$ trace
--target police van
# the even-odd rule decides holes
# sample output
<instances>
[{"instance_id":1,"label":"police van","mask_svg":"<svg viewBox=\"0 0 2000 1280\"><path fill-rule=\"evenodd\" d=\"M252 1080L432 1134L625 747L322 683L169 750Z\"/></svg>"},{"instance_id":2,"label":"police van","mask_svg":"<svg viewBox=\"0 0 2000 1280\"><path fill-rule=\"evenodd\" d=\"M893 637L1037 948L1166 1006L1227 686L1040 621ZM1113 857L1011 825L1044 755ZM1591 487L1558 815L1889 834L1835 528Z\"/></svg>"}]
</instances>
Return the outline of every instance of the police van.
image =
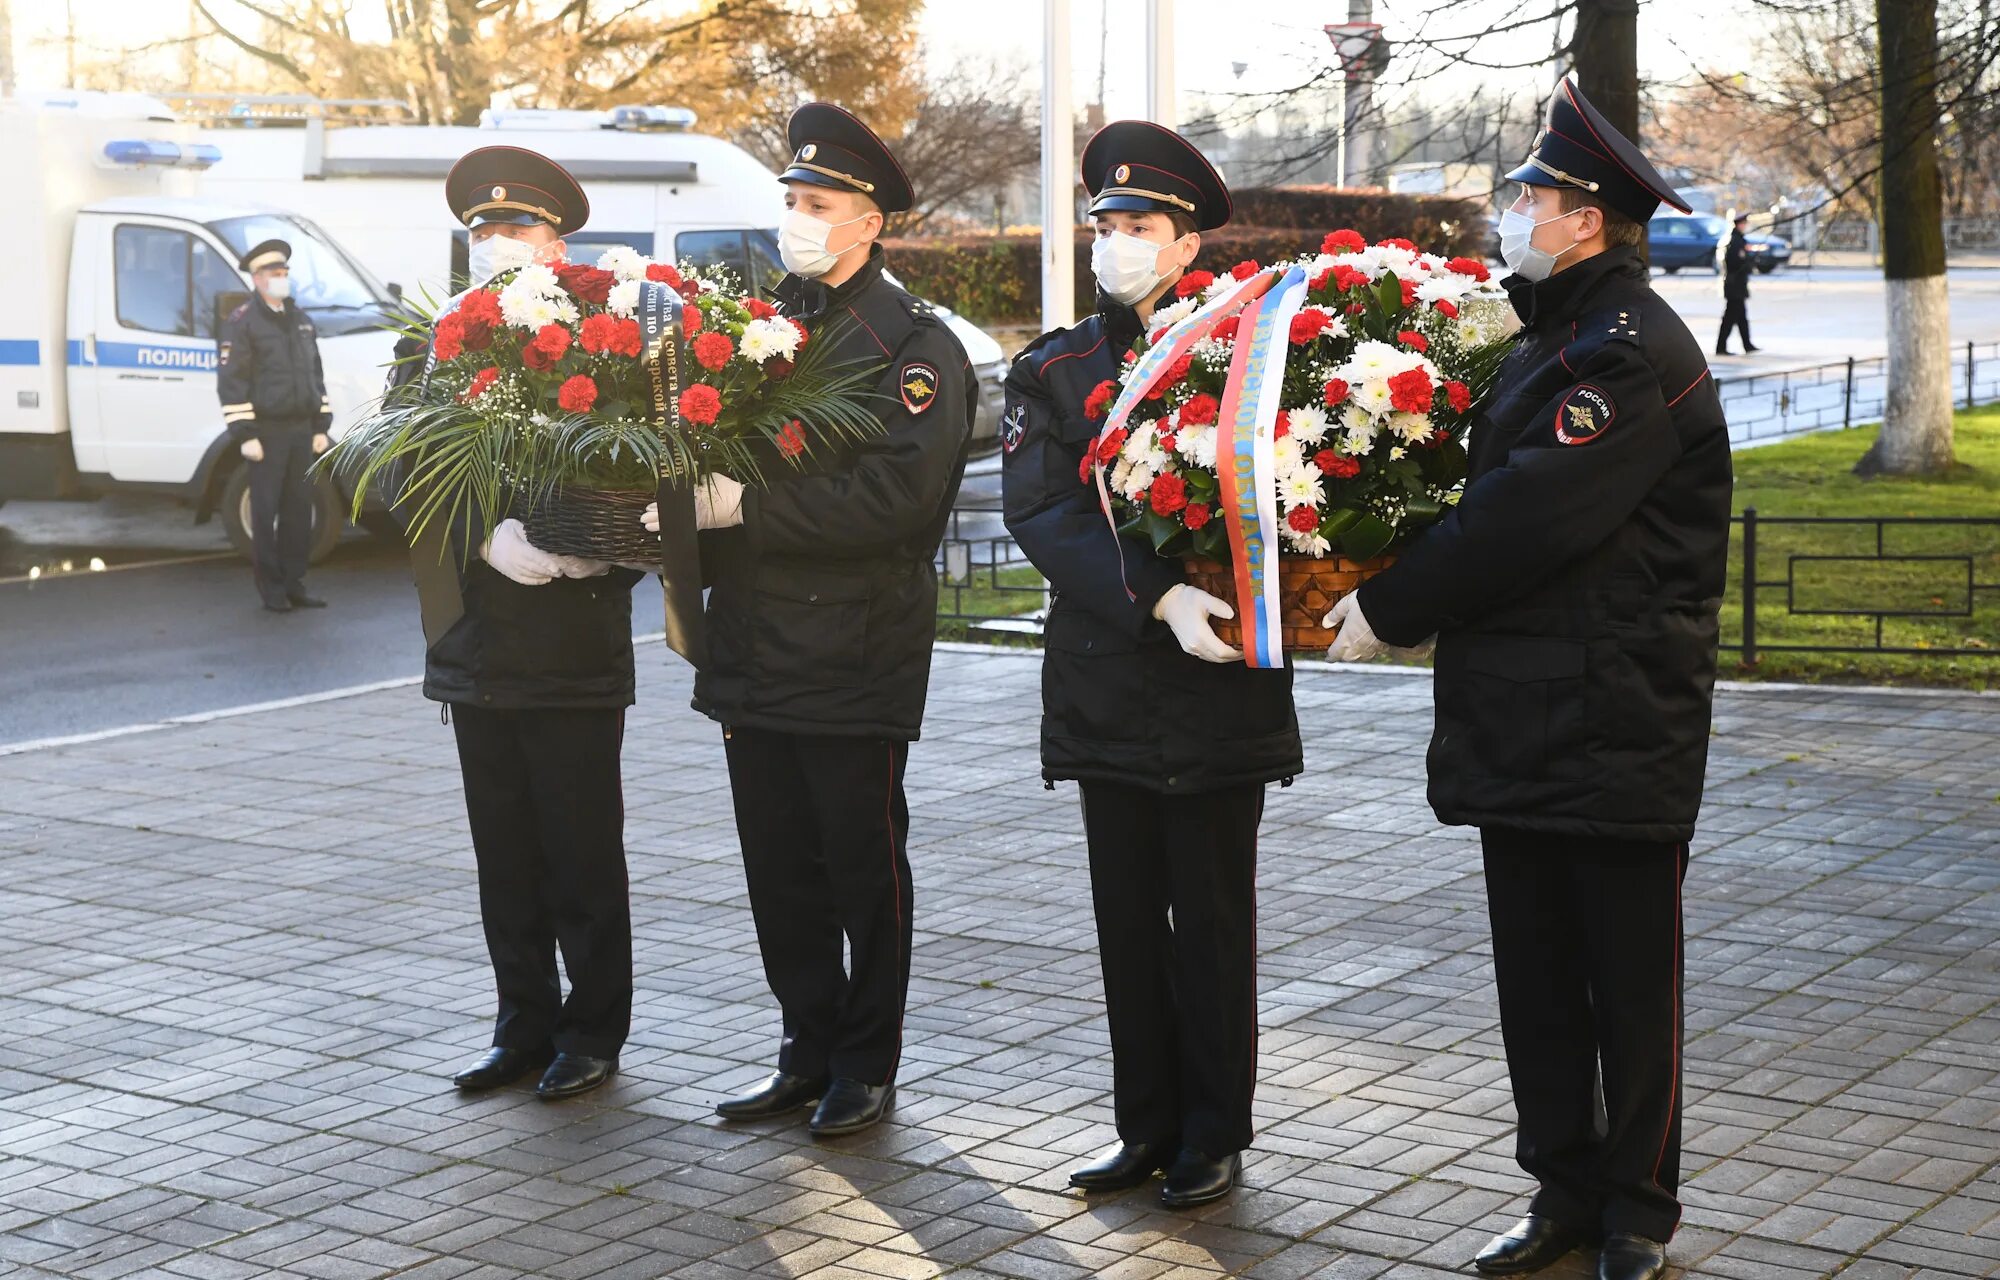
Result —
<instances>
[{"instance_id":1,"label":"police van","mask_svg":"<svg viewBox=\"0 0 2000 1280\"><path fill-rule=\"evenodd\" d=\"M273 236L291 242L294 298L314 319L338 435L380 391L394 337L383 328L392 299L364 267L312 221L278 208L203 193L201 179L222 157L163 103L145 95L53 92L0 101L0 150L20 174L9 200L0 203L0 242L8 245L10 295L0 317L0 498L81 498L115 490L156 493L192 506L201 522L220 510L229 539L247 555L249 544L247 471L224 426L216 389L218 321L253 295L251 282L236 264L248 247ZM330 550L344 526L340 496L322 482L315 507L314 558Z\"/></svg>"},{"instance_id":2,"label":"police van","mask_svg":"<svg viewBox=\"0 0 2000 1280\"><path fill-rule=\"evenodd\" d=\"M572 260L589 262L612 245L625 245L649 256L727 268L748 290L764 296L783 275L775 231L783 212L783 190L774 173L733 142L693 132L696 116L682 108L631 105L602 111L559 109L487 110L478 126L431 126L392 122L402 104L372 100L324 100L293 96L192 95L170 99L186 118L203 122L202 139L221 153L201 179L208 194L305 210L393 290L436 300L449 296L466 273L467 237L443 199L443 179L455 160L478 146L518 144L561 162L584 187L592 207L586 226L565 236ZM1000 344L960 316L937 308L963 346L980 380L981 404L974 439L991 439L1000 409L1006 364Z\"/></svg>"}]
</instances>

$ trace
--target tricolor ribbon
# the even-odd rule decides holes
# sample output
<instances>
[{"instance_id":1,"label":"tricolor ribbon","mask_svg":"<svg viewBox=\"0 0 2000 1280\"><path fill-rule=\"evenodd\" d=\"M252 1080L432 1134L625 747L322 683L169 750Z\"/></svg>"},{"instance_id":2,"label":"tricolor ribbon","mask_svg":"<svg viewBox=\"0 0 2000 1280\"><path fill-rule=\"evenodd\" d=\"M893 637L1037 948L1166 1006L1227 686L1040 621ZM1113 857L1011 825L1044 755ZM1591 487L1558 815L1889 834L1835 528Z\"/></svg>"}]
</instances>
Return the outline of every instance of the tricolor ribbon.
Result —
<instances>
[{"instance_id":1,"label":"tricolor ribbon","mask_svg":"<svg viewBox=\"0 0 2000 1280\"><path fill-rule=\"evenodd\" d=\"M1109 411L1099 443L1124 427L1135 407L1185 354L1231 314L1242 312L1217 427L1217 460L1224 520L1230 539L1247 665L1263 669L1284 666L1278 583L1279 537L1274 483L1273 435L1289 342L1289 322L1303 304L1308 285L1302 269L1254 274L1169 327L1135 364ZM1116 537L1103 458L1095 457L1095 483L1105 516Z\"/></svg>"}]
</instances>

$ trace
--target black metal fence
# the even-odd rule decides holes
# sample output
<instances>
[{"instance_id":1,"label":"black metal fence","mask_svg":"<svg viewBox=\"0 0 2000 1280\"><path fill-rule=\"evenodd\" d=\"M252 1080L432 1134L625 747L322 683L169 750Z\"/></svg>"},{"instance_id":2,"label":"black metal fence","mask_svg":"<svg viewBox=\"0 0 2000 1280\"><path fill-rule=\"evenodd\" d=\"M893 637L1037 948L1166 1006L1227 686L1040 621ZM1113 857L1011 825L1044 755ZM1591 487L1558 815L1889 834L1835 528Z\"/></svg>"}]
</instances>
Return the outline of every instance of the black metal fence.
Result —
<instances>
[{"instance_id":1,"label":"black metal fence","mask_svg":"<svg viewBox=\"0 0 2000 1280\"><path fill-rule=\"evenodd\" d=\"M1724 608L1724 649L1739 652L1747 665L1763 654L1780 652L1974 658L2000 656L2000 517L1764 517L1749 507L1732 522L1737 526L1739 606L1733 602ZM1727 640L1735 621L1741 640Z\"/></svg>"},{"instance_id":2,"label":"black metal fence","mask_svg":"<svg viewBox=\"0 0 2000 1280\"><path fill-rule=\"evenodd\" d=\"M1887 358L1849 358L1845 361L1795 369L1753 374L1716 381L1734 445L1750 444L1881 420L1887 392ZM1962 408L2000 401L2000 342L1969 343L1953 348L1951 364L1955 398Z\"/></svg>"},{"instance_id":3,"label":"black metal fence","mask_svg":"<svg viewBox=\"0 0 2000 1280\"><path fill-rule=\"evenodd\" d=\"M955 508L938 556L940 589L939 616L940 622L962 624L968 629L998 635L1009 633L1039 636L1047 602L1047 584L1007 534L997 504L969 504Z\"/></svg>"}]
</instances>

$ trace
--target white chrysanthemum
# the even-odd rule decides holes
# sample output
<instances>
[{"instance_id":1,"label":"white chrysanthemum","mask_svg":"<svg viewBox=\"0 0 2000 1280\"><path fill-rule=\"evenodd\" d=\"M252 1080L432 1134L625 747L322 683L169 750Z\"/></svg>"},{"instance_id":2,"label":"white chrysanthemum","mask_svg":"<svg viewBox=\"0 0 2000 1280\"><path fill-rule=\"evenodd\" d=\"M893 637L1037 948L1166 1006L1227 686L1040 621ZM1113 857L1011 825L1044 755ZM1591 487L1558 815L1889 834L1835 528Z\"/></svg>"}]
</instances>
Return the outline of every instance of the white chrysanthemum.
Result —
<instances>
[{"instance_id":1,"label":"white chrysanthemum","mask_svg":"<svg viewBox=\"0 0 2000 1280\"><path fill-rule=\"evenodd\" d=\"M1389 413L1393 405L1393 395L1385 377L1372 377L1364 381L1352 385L1348 405L1350 409L1357 408L1371 417L1378 418Z\"/></svg>"},{"instance_id":2,"label":"white chrysanthemum","mask_svg":"<svg viewBox=\"0 0 2000 1280\"><path fill-rule=\"evenodd\" d=\"M1351 384L1380 378L1384 379L1406 368L1406 353L1387 343L1370 339L1358 342L1347 362L1336 372Z\"/></svg>"},{"instance_id":3,"label":"white chrysanthemum","mask_svg":"<svg viewBox=\"0 0 2000 1280\"><path fill-rule=\"evenodd\" d=\"M1326 499L1320 474L1316 468L1308 467L1283 475L1278 482L1278 498L1287 511L1303 506L1320 507Z\"/></svg>"},{"instance_id":4,"label":"white chrysanthemum","mask_svg":"<svg viewBox=\"0 0 2000 1280\"><path fill-rule=\"evenodd\" d=\"M1300 470L1305 464L1298 441L1288 436L1273 440L1273 465L1276 475L1283 477Z\"/></svg>"},{"instance_id":5,"label":"white chrysanthemum","mask_svg":"<svg viewBox=\"0 0 2000 1280\"><path fill-rule=\"evenodd\" d=\"M555 299L553 308L555 317L559 322L568 325L574 325L580 318L580 312L576 302L566 294Z\"/></svg>"},{"instance_id":6,"label":"white chrysanthemum","mask_svg":"<svg viewBox=\"0 0 2000 1280\"><path fill-rule=\"evenodd\" d=\"M1331 268L1342 260L1334 255L1322 252L1307 261L1302 261L1300 264L1310 279Z\"/></svg>"},{"instance_id":7,"label":"white chrysanthemum","mask_svg":"<svg viewBox=\"0 0 2000 1280\"><path fill-rule=\"evenodd\" d=\"M1330 425L1327 414L1319 407L1307 406L1290 411L1289 421L1291 435L1303 445L1317 444L1323 440Z\"/></svg>"},{"instance_id":8,"label":"white chrysanthemum","mask_svg":"<svg viewBox=\"0 0 2000 1280\"><path fill-rule=\"evenodd\" d=\"M1387 424L1389 430L1405 442L1414 444L1428 439L1434 429L1429 415L1397 411L1391 414Z\"/></svg>"},{"instance_id":9,"label":"white chrysanthemum","mask_svg":"<svg viewBox=\"0 0 2000 1280\"><path fill-rule=\"evenodd\" d=\"M1448 271L1425 279L1416 287L1415 298L1419 303L1433 304L1439 301L1448 301L1456 304L1478 288L1478 282L1470 276Z\"/></svg>"},{"instance_id":10,"label":"white chrysanthemum","mask_svg":"<svg viewBox=\"0 0 2000 1280\"><path fill-rule=\"evenodd\" d=\"M1134 465L1121 456L1112 466L1105 482L1113 492L1123 493Z\"/></svg>"},{"instance_id":11,"label":"white chrysanthemum","mask_svg":"<svg viewBox=\"0 0 2000 1280\"><path fill-rule=\"evenodd\" d=\"M1402 460L1407 454L1407 449L1403 446L1398 445L1391 448L1390 455L1391 460Z\"/></svg>"},{"instance_id":12,"label":"white chrysanthemum","mask_svg":"<svg viewBox=\"0 0 2000 1280\"><path fill-rule=\"evenodd\" d=\"M642 286L638 280L627 280L611 288L605 306L611 314L624 318L631 318L635 316Z\"/></svg>"},{"instance_id":13,"label":"white chrysanthemum","mask_svg":"<svg viewBox=\"0 0 2000 1280\"><path fill-rule=\"evenodd\" d=\"M1496 330L1470 314L1461 316L1456 325L1456 336L1460 344L1467 348L1475 348L1495 340L1500 336Z\"/></svg>"},{"instance_id":14,"label":"white chrysanthemum","mask_svg":"<svg viewBox=\"0 0 2000 1280\"><path fill-rule=\"evenodd\" d=\"M752 363L761 363L771 358L793 359L798 348L798 332L788 321L773 316L751 320L746 323L739 344L739 351L743 358Z\"/></svg>"},{"instance_id":15,"label":"white chrysanthemum","mask_svg":"<svg viewBox=\"0 0 2000 1280\"><path fill-rule=\"evenodd\" d=\"M1200 425L1181 428L1176 434L1177 451L1189 462L1200 468L1213 468L1216 464L1217 435L1214 426Z\"/></svg>"},{"instance_id":16,"label":"white chrysanthemum","mask_svg":"<svg viewBox=\"0 0 2000 1280\"><path fill-rule=\"evenodd\" d=\"M509 287L518 287L527 291L551 297L559 296L563 291L553 268L543 263L533 263L521 269L511 282Z\"/></svg>"},{"instance_id":17,"label":"white chrysanthemum","mask_svg":"<svg viewBox=\"0 0 2000 1280\"><path fill-rule=\"evenodd\" d=\"M534 331L547 324L555 322L558 317L558 306L555 300L539 294L522 292L518 293L510 286L502 291L500 298L503 321L509 325Z\"/></svg>"},{"instance_id":18,"label":"white chrysanthemum","mask_svg":"<svg viewBox=\"0 0 2000 1280\"><path fill-rule=\"evenodd\" d=\"M1142 425L1130 432L1121 450L1122 456L1131 459L1135 466L1143 466L1155 472L1165 471L1170 465L1173 458L1161 447L1156 424L1150 422Z\"/></svg>"},{"instance_id":19,"label":"white chrysanthemum","mask_svg":"<svg viewBox=\"0 0 2000 1280\"><path fill-rule=\"evenodd\" d=\"M631 247L624 245L616 245L607 249L598 259L596 264L599 269L613 273L622 282L633 282L643 278L648 266L647 259Z\"/></svg>"},{"instance_id":20,"label":"white chrysanthemum","mask_svg":"<svg viewBox=\"0 0 2000 1280\"><path fill-rule=\"evenodd\" d=\"M1192 314L1200 305L1195 298L1189 297L1178 301L1171 305L1155 311L1150 322L1155 331L1164 326L1170 326Z\"/></svg>"},{"instance_id":21,"label":"white chrysanthemum","mask_svg":"<svg viewBox=\"0 0 2000 1280\"><path fill-rule=\"evenodd\" d=\"M1317 558L1326 556L1331 551L1331 542L1317 532L1303 534L1286 527L1283 532L1284 540L1291 549L1307 556Z\"/></svg>"},{"instance_id":22,"label":"white chrysanthemum","mask_svg":"<svg viewBox=\"0 0 2000 1280\"><path fill-rule=\"evenodd\" d=\"M1128 500L1136 502L1149 490L1156 476L1155 470L1148 466L1126 462L1129 469L1120 490Z\"/></svg>"}]
</instances>

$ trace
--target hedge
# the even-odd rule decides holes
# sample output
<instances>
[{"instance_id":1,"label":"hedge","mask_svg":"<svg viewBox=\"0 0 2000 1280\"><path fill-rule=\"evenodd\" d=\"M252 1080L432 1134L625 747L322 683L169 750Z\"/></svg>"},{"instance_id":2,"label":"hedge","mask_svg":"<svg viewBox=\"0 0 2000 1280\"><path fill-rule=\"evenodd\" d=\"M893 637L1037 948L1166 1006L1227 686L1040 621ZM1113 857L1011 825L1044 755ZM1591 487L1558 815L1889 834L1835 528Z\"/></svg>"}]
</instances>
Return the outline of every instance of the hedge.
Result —
<instances>
[{"instance_id":1,"label":"hedge","mask_svg":"<svg viewBox=\"0 0 2000 1280\"><path fill-rule=\"evenodd\" d=\"M1401 234L1425 248L1447 254L1482 254L1484 227L1477 202L1432 196L1415 196L1324 187L1262 188L1236 193L1236 222L1205 235L1196 267L1221 275L1245 259L1267 262L1316 250L1326 230L1352 226L1373 240ZM1033 236L966 235L885 240L892 270L910 291L982 324L1033 324L1040 315L1040 237ZM1094 286L1090 269L1091 232L1079 229L1075 244L1076 309L1080 316L1094 309ZM1246 210L1259 218L1281 218L1277 225L1246 219Z\"/></svg>"}]
</instances>

